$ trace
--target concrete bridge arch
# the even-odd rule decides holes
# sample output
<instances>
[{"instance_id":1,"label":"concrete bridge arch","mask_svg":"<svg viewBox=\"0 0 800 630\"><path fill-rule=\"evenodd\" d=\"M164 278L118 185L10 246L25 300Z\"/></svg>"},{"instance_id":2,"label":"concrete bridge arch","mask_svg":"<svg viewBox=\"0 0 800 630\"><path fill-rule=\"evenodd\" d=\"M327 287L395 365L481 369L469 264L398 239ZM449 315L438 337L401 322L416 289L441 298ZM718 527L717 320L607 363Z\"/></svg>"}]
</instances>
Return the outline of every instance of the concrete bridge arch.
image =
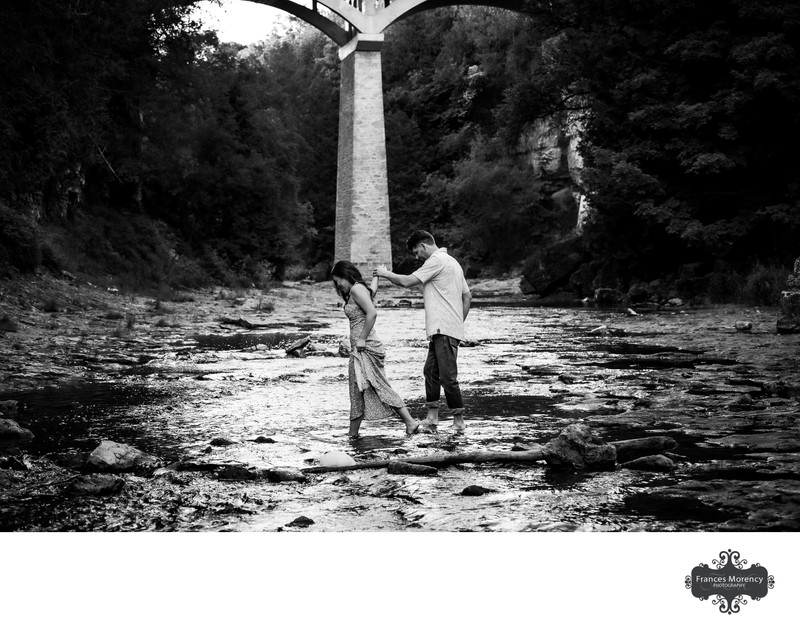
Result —
<instances>
[{"instance_id":1,"label":"concrete bridge arch","mask_svg":"<svg viewBox=\"0 0 800 630\"><path fill-rule=\"evenodd\" d=\"M334 259L348 259L370 276L372 267L380 265L392 266L390 222L381 61L381 53L385 29L401 19L420 12L446 6L465 5L485 6L524 12L524 0L311 0L311 7L289 0L243 0L271 6L291 14L320 30L338 45L341 64L335 238ZM320 5L339 16L348 26L343 26L319 11Z\"/></svg>"}]
</instances>

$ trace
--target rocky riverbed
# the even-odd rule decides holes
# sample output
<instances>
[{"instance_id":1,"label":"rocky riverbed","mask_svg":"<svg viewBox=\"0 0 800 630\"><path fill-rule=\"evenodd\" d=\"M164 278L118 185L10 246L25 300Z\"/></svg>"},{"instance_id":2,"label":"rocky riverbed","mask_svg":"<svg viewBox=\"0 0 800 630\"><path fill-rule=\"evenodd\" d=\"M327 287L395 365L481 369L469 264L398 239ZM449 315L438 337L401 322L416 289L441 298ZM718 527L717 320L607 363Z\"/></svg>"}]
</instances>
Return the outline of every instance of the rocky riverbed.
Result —
<instances>
[{"instance_id":1,"label":"rocky riverbed","mask_svg":"<svg viewBox=\"0 0 800 630\"><path fill-rule=\"evenodd\" d=\"M693 308L677 303L601 309L580 303L542 306L520 294L517 278L474 282L474 307L468 319L469 342L460 351L460 374L469 424L464 435L451 432L446 412L439 432L405 438L399 419L366 424L355 444L346 439L348 412L347 363L339 348L348 326L331 283L285 283L271 289L187 291L157 298L120 294L116 289L43 276L31 281L6 282L0 291L0 528L5 531L129 531L133 530L338 531L796 531L800 526L800 335L776 335L777 310L732 305ZM649 437L666 440L641 466L625 463L618 448L616 464L575 469L542 461L469 463L441 466L428 475L380 467L317 473L319 465L348 456L359 463L484 452L532 452L577 426L604 444ZM426 353L420 293L381 286L377 332L387 345L387 375L415 415L424 415L421 367Z\"/></svg>"}]
</instances>

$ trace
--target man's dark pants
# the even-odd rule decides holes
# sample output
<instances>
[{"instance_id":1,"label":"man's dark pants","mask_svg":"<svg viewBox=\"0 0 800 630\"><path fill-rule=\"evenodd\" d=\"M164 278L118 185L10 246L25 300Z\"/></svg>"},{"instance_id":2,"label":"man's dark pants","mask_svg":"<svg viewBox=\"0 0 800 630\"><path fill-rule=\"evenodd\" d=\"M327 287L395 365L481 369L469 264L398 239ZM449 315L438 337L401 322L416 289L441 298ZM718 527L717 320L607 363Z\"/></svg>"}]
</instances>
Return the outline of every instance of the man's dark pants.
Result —
<instances>
[{"instance_id":1,"label":"man's dark pants","mask_svg":"<svg viewBox=\"0 0 800 630\"><path fill-rule=\"evenodd\" d=\"M438 407L441 388L443 388L448 406L454 414L463 414L463 400L458 382L457 363L458 348L461 341L447 335L437 334L430 338L428 353L423 372L425 379L427 407Z\"/></svg>"}]
</instances>

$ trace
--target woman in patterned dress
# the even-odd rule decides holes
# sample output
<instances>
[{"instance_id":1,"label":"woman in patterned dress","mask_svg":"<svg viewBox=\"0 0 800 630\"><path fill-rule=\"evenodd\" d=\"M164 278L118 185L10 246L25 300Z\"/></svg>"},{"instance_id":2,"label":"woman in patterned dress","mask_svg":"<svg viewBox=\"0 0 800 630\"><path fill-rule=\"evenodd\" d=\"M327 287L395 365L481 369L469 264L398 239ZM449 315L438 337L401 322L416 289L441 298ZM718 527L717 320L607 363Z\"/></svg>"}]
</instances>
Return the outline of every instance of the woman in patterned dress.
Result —
<instances>
[{"instance_id":1,"label":"woman in patterned dress","mask_svg":"<svg viewBox=\"0 0 800 630\"><path fill-rule=\"evenodd\" d=\"M345 300L344 312L349 321L351 351L349 365L349 388L351 405L349 438L357 438L363 419L372 420L382 419L398 414L406 425L406 435L411 436L419 430L420 423L412 418L402 399L390 386L385 376L384 367L385 352L382 344L375 334L374 327L377 315L373 300L377 287L378 278L374 276L371 287L366 284L358 268L351 261L337 261L332 270L331 277L338 294Z\"/></svg>"}]
</instances>

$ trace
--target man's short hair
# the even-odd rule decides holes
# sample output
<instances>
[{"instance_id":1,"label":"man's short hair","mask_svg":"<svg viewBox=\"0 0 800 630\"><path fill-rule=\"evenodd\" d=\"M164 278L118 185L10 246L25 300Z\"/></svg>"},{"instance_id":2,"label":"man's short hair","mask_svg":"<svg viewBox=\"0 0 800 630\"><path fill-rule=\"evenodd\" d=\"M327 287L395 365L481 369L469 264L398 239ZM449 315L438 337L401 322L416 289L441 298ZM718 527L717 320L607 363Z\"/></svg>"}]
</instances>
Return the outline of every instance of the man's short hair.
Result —
<instances>
[{"instance_id":1,"label":"man's short hair","mask_svg":"<svg viewBox=\"0 0 800 630\"><path fill-rule=\"evenodd\" d=\"M409 236L406 243L408 251L412 251L418 244L423 243L431 245L435 245L435 240L431 233L424 230L416 230Z\"/></svg>"}]
</instances>

